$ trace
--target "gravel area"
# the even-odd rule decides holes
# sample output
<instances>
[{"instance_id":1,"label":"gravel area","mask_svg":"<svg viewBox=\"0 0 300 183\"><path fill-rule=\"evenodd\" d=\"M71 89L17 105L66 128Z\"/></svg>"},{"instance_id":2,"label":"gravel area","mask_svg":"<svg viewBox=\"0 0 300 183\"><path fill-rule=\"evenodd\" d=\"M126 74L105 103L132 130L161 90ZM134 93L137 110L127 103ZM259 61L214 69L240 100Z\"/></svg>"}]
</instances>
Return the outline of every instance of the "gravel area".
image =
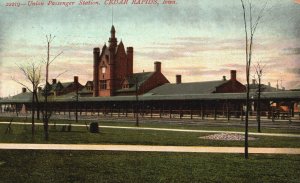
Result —
<instances>
[{"instance_id":1,"label":"gravel area","mask_svg":"<svg viewBox=\"0 0 300 183\"><path fill-rule=\"evenodd\" d=\"M244 141L244 135L238 134L220 133L222 134L216 134L200 137L199 138L203 139L216 140L233 141ZM248 140L256 140L257 138L252 137L248 137Z\"/></svg>"}]
</instances>

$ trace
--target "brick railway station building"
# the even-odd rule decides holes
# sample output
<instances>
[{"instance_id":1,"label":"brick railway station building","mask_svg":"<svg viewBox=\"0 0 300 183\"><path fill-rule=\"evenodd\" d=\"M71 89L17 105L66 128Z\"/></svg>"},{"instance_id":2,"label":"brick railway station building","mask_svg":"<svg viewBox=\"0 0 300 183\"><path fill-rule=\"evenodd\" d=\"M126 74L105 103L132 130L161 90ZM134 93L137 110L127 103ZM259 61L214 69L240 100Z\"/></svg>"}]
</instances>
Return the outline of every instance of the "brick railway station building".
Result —
<instances>
[{"instance_id":1,"label":"brick railway station building","mask_svg":"<svg viewBox=\"0 0 300 183\"><path fill-rule=\"evenodd\" d=\"M127 47L126 52L122 41L118 44L116 36L116 31L113 25L110 32L111 36L109 39L109 46L104 45L101 52L99 48L94 48L94 56L93 81L94 85L93 96L97 97L102 96L132 95L136 93L136 87L138 94L143 94L154 88L170 82L166 78L161 72L161 62L155 62L155 68L154 72L133 73L134 50L133 47Z\"/></svg>"},{"instance_id":2,"label":"brick railway station building","mask_svg":"<svg viewBox=\"0 0 300 183\"><path fill-rule=\"evenodd\" d=\"M84 85L80 84L78 76L74 76L74 80L71 82L63 83L54 79L49 85L51 98L49 107L56 112L61 113L73 113L78 108L79 112L101 115L108 115L122 117L134 116L137 112L151 116L156 116L163 117L166 113L171 119L174 115L179 117L188 116L192 118L198 117L203 119L209 116L214 118L221 117L240 117L244 115L244 110L246 99L246 87L237 80L237 74L236 70L227 71L230 73L230 80L223 76L219 80L213 81L186 83L181 82L181 75L176 75L176 83L170 83L166 77L162 74L162 64L158 61L154 62L154 70L151 72L133 73L134 51L133 47L127 47L126 50L122 41L118 43L116 36L116 31L113 25L110 32L109 44L101 48L93 48L93 78ZM279 113L278 117L292 117L299 113L300 95L300 91L287 91L279 90L268 85L262 85L263 87L261 98L262 115L274 118L274 114ZM0 112L13 111L17 113L25 106L27 110L31 111L31 94L27 92L24 88L21 94L0 100ZM250 87L252 104L252 113L255 114L257 99L257 84L252 83ZM39 98L43 101L42 90L40 87ZM43 109L43 102L39 103ZM75 96L79 96L77 101Z\"/></svg>"}]
</instances>

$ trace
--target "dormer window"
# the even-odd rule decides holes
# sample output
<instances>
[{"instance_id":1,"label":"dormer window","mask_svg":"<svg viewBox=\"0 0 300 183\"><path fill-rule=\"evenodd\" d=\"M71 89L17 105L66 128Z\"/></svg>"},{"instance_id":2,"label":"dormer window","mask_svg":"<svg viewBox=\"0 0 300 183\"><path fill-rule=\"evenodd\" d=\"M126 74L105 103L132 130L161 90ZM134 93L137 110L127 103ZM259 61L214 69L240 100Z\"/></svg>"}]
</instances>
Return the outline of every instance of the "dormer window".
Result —
<instances>
[{"instance_id":1,"label":"dormer window","mask_svg":"<svg viewBox=\"0 0 300 183\"><path fill-rule=\"evenodd\" d=\"M128 84L124 84L123 87L123 89L128 89L129 87L129 85Z\"/></svg>"}]
</instances>

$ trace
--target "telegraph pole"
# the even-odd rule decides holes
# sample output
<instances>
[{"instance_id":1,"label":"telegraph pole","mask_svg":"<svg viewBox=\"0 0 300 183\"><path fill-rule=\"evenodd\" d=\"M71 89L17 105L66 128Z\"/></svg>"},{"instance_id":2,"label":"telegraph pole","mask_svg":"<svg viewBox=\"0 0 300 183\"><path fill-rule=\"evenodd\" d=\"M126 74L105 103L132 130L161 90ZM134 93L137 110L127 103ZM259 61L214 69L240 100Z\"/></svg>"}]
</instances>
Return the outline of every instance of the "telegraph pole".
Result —
<instances>
[{"instance_id":1,"label":"telegraph pole","mask_svg":"<svg viewBox=\"0 0 300 183\"><path fill-rule=\"evenodd\" d=\"M76 123L78 123L78 99L79 101L78 92L78 83L74 83L76 84L76 100L75 113Z\"/></svg>"},{"instance_id":2,"label":"telegraph pole","mask_svg":"<svg viewBox=\"0 0 300 183\"><path fill-rule=\"evenodd\" d=\"M136 88L135 94L136 92L136 125L138 128L139 124L139 105L138 90L138 77L135 78L135 83L136 87L135 90Z\"/></svg>"}]
</instances>

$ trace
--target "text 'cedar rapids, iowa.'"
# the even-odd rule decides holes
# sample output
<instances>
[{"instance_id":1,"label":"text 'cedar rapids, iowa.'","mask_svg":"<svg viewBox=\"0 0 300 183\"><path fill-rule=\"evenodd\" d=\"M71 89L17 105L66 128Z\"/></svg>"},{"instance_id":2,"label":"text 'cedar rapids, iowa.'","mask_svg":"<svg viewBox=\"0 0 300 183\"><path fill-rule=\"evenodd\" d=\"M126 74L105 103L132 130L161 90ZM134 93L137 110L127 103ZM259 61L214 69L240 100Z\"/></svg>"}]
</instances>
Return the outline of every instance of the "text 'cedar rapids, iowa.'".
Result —
<instances>
[{"instance_id":1,"label":"text 'cedar rapids, iowa.'","mask_svg":"<svg viewBox=\"0 0 300 183\"><path fill-rule=\"evenodd\" d=\"M97 0L93 0L63 1L57 1L53 0L43 1L42 0L38 1L34 1L28 0L30 1L24 1L6 2L5 5L7 7L12 7L31 6L31 7L38 6L64 6L66 7L78 5L102 5L100 4L107 5L131 5L129 4L136 5L153 5L164 4L169 5L178 3L175 1L177 0Z\"/></svg>"}]
</instances>

